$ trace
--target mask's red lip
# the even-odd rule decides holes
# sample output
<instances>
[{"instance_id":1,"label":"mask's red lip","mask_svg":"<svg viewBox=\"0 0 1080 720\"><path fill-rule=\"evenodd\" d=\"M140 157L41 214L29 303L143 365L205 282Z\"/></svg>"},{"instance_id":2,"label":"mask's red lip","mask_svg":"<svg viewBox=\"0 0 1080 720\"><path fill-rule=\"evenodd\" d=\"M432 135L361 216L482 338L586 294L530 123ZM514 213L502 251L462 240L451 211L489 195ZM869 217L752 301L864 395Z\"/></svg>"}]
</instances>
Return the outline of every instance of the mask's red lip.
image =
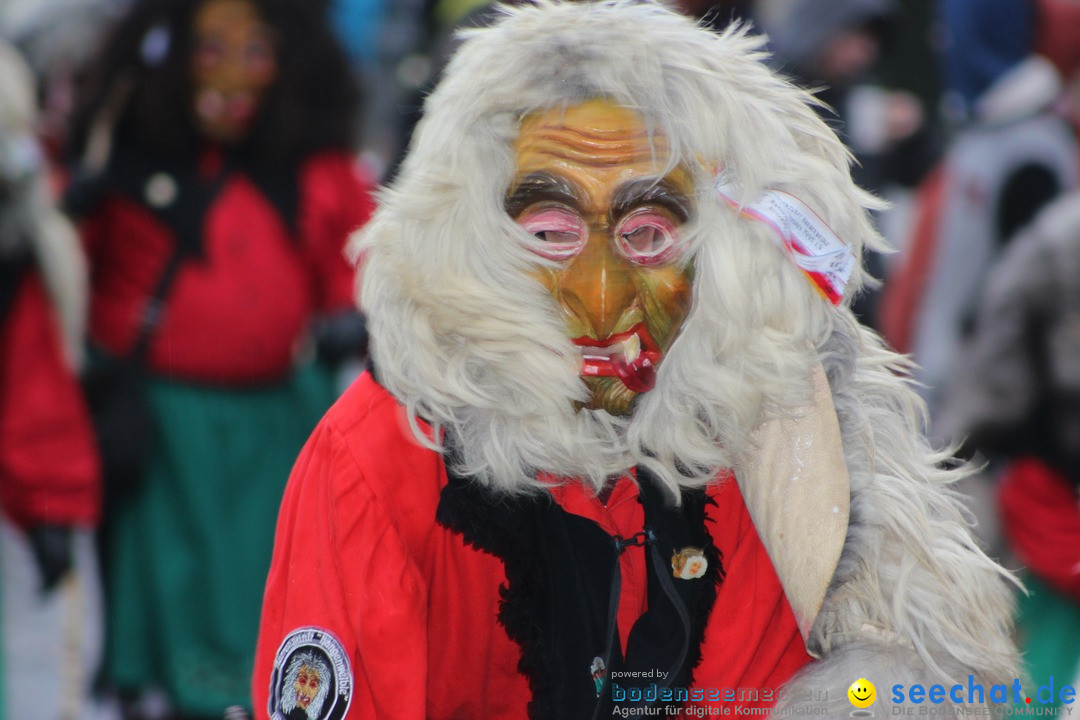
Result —
<instances>
[{"instance_id":1,"label":"mask's red lip","mask_svg":"<svg viewBox=\"0 0 1080 720\"><path fill-rule=\"evenodd\" d=\"M574 338L572 342L582 348L582 375L588 377L618 377L630 390L640 393L650 390L655 386L656 368L663 354L643 323L639 323L629 330L601 339L586 337Z\"/></svg>"}]
</instances>

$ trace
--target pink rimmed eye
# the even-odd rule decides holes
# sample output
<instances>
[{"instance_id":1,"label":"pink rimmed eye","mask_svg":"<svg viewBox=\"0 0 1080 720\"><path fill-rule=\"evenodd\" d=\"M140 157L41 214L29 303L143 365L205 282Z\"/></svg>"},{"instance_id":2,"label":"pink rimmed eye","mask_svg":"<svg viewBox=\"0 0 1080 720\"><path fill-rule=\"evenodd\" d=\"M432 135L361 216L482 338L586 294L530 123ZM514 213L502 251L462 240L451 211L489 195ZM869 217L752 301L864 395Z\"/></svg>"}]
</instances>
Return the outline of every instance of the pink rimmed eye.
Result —
<instances>
[{"instance_id":1,"label":"pink rimmed eye","mask_svg":"<svg viewBox=\"0 0 1080 720\"><path fill-rule=\"evenodd\" d=\"M616 229L615 233L617 241L623 253L632 261L638 264L649 265L661 263L671 258L677 248L678 228L667 216L654 211L642 211L633 214L623 220Z\"/></svg>"},{"instance_id":2,"label":"pink rimmed eye","mask_svg":"<svg viewBox=\"0 0 1080 720\"><path fill-rule=\"evenodd\" d=\"M544 208L531 212L526 212L517 222L527 231L536 237L539 242L529 244L529 249L543 257L555 260L564 260L574 256L583 248L587 238L587 229L581 218L568 210L557 208Z\"/></svg>"}]
</instances>

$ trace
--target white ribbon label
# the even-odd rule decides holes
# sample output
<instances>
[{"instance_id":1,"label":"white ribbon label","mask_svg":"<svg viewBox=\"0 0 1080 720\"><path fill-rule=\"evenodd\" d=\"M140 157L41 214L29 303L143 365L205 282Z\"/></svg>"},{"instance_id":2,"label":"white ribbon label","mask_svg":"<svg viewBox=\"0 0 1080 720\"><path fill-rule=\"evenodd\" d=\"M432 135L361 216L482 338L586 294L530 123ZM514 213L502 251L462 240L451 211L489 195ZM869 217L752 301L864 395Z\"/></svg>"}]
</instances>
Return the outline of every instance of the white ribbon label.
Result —
<instances>
[{"instance_id":1,"label":"white ribbon label","mask_svg":"<svg viewBox=\"0 0 1080 720\"><path fill-rule=\"evenodd\" d=\"M816 213L798 198L784 191L768 190L752 202L742 206L735 198L737 187L721 172L717 179L716 190L723 199L744 216L764 223L774 230L777 242L823 294L834 304L840 303L856 261L854 253Z\"/></svg>"}]
</instances>

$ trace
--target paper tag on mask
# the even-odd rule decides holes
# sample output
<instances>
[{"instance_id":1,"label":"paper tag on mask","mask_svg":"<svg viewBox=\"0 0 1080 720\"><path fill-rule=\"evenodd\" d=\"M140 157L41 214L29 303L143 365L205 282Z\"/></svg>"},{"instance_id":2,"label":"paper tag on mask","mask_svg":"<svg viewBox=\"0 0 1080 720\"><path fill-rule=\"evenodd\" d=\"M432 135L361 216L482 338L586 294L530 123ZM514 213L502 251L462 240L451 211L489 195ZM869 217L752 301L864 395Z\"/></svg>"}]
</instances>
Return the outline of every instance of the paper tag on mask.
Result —
<instances>
[{"instance_id":1,"label":"paper tag on mask","mask_svg":"<svg viewBox=\"0 0 1080 720\"><path fill-rule=\"evenodd\" d=\"M723 199L744 216L764 223L774 230L777 241L798 266L833 304L840 304L856 260L854 253L818 215L798 198L783 191L768 190L755 200L742 206L735 198L739 189L724 172L717 176L716 190Z\"/></svg>"}]
</instances>

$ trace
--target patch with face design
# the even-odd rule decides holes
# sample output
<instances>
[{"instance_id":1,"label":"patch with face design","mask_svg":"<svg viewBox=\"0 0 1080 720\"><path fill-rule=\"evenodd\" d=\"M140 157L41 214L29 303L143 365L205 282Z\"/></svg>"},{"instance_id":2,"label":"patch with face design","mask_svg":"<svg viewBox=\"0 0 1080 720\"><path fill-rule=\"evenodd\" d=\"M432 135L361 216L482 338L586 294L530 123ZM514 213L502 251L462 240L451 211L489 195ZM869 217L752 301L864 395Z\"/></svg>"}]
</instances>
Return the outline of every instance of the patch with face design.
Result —
<instances>
[{"instance_id":1,"label":"patch with face design","mask_svg":"<svg viewBox=\"0 0 1080 720\"><path fill-rule=\"evenodd\" d=\"M351 701L353 680L350 662L340 642L328 631L313 626L293 630L284 640L276 653L271 680L268 714L272 720L339 720L345 716Z\"/></svg>"},{"instance_id":2,"label":"patch with face design","mask_svg":"<svg viewBox=\"0 0 1080 720\"><path fill-rule=\"evenodd\" d=\"M692 297L691 270L684 261L681 229L693 212L694 179L683 166L668 169L670 154L666 137L657 131L649 131L638 114L607 99L594 99L575 105L536 112L523 119L515 145L516 173L505 200L506 211L532 236L527 248L550 263L539 265L533 275L549 290L565 317L567 334L581 352L581 375L592 393L586 407L620 415L630 414L635 396L653 389L658 368L688 314Z\"/></svg>"}]
</instances>

